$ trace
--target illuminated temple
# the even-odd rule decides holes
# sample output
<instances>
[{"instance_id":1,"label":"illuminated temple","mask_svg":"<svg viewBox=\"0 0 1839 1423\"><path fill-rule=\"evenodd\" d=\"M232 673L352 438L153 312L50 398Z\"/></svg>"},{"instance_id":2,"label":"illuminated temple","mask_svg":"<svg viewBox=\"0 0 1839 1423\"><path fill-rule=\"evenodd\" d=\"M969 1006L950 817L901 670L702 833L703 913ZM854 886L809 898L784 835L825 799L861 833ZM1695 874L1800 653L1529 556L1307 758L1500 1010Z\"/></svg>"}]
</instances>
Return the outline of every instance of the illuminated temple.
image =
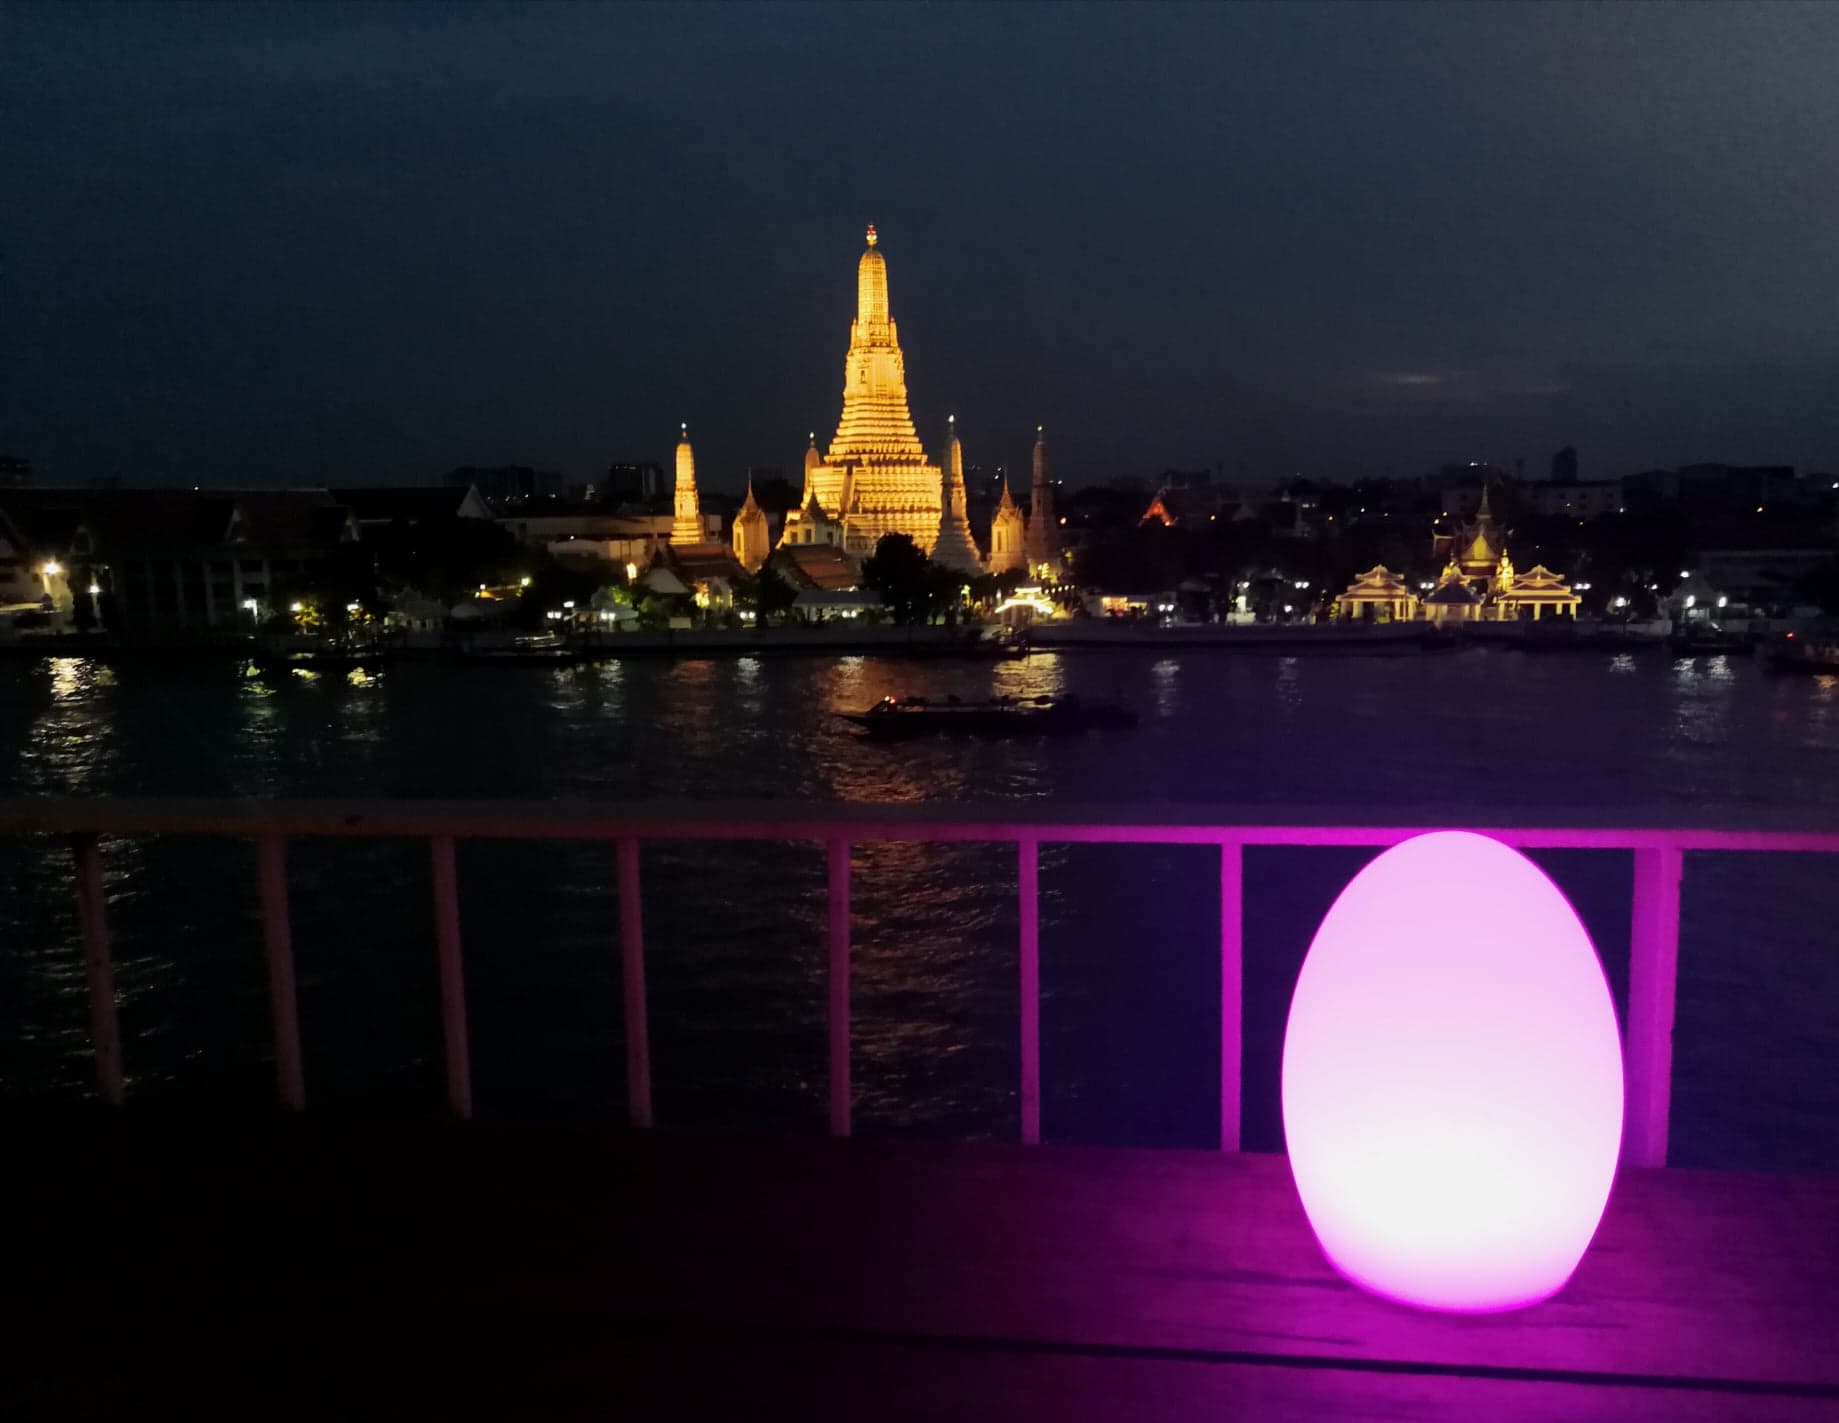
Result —
<instances>
[{"instance_id":1,"label":"illuminated temple","mask_svg":"<svg viewBox=\"0 0 1839 1423\"><path fill-rule=\"evenodd\" d=\"M846 357L842 413L828 451L818 451L814 439L807 453L802 507L788 516L782 539L798 543L798 529L813 501L842 527L844 552L859 560L872 553L878 540L887 533L904 533L930 554L939 539L944 506L942 469L929 460L919 440L909 408L902 353L890 307L887 266L873 225L867 230L867 245L858 263L857 309Z\"/></svg>"},{"instance_id":2,"label":"illuminated temple","mask_svg":"<svg viewBox=\"0 0 1839 1423\"><path fill-rule=\"evenodd\" d=\"M1489 490L1484 486L1475 516L1450 533L1433 535L1433 555L1448 557L1441 574L1420 599L1394 572L1379 564L1361 575L1335 600L1334 615L1341 620L1390 622L1423 619L1437 624L1537 620L1547 616L1574 617L1582 600L1560 576L1541 564L1524 573L1517 572L1507 550L1507 531L1492 513Z\"/></svg>"}]
</instances>

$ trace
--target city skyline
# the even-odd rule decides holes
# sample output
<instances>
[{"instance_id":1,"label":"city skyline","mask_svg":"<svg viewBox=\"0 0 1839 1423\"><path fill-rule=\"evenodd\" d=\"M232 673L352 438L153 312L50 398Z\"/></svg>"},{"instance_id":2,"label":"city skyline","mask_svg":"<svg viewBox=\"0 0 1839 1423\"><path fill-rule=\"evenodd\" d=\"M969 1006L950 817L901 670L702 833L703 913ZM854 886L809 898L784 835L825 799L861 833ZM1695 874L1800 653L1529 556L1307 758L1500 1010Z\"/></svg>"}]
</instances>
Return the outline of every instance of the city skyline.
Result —
<instances>
[{"instance_id":1,"label":"city skyline","mask_svg":"<svg viewBox=\"0 0 1839 1423\"><path fill-rule=\"evenodd\" d=\"M920 439L936 460L955 413L969 465L1021 470L1037 424L1046 424L1067 483L1201 466L1248 478L1385 476L1480 459L1539 476L1559 446L1578 447L1586 479L1710 459L1828 469L1839 462L1839 347L1815 295L1835 288L1839 101L1821 61L1839 39L1839 11L1793 8L1279 9L863 9L10 7L0 197L31 218L2 236L0 452L30 458L44 480L294 484L431 478L456 465L531 464L589 481L618 459L667 461L679 420L691 425L708 489L738 492L749 464L796 470L807 429L824 429L836 411L835 332L854 304L847 262L865 222L877 222L894 259Z\"/></svg>"}]
</instances>

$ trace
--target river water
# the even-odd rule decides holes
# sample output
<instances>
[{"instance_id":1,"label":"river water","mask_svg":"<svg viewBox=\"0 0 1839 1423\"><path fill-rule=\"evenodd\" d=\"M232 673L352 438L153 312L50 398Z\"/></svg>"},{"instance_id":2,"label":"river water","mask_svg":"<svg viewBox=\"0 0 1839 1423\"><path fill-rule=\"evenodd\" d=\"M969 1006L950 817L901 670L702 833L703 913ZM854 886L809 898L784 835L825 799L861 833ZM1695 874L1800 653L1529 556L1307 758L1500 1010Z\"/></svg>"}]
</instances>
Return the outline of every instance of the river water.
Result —
<instances>
[{"instance_id":1,"label":"river water","mask_svg":"<svg viewBox=\"0 0 1839 1423\"><path fill-rule=\"evenodd\" d=\"M0 794L69 795L947 800L1007 798L1068 803L1536 807L1839 806L1839 683L1765 677L1741 659L1527 654L1480 648L1433 656L1287 658L1223 653L1073 652L998 664L806 657L610 661L559 669L402 665L374 675L265 675L225 661L166 666L63 659L0 665ZM1217 1135L1217 853L1203 849L1047 845L1042 848L1043 1118L1049 1140L1205 1146ZM1820 857L1691 855L1684 890L1673 1118L1674 1163L1762 1169L1839 1169L1839 873ZM821 1130L826 1115L823 851L813 846L657 846L644 851L656 1114L661 1122ZM1014 858L1007 846L864 845L854 851L854 1069L860 1132L1011 1137L1017 1130ZM463 842L459 861L475 1089L481 1116L616 1119L624 1104L616 907L608 846ZM108 842L108 883L131 1097L175 1109L253 1106L271 1098L268 1027L251 847L241 842L155 838ZM340 1113L438 1111L443 1100L426 848L414 843L296 842L290 856L309 1104ZM0 849L0 1097L14 1107L83 1097L91 1073L68 857L60 845L14 838ZM1249 1147L1278 1149L1277 1071L1286 1001L1315 923L1368 851L1256 850L1247 855L1245 1135ZM889 694L1065 693L1124 695L1144 713L1137 733L1046 741L870 744L833 716ZM1576 851L1536 856L1572 898L1601 949L1619 1004L1626 985L1629 856ZM1418 908L1426 934L1483 935L1430 898Z\"/></svg>"}]
</instances>

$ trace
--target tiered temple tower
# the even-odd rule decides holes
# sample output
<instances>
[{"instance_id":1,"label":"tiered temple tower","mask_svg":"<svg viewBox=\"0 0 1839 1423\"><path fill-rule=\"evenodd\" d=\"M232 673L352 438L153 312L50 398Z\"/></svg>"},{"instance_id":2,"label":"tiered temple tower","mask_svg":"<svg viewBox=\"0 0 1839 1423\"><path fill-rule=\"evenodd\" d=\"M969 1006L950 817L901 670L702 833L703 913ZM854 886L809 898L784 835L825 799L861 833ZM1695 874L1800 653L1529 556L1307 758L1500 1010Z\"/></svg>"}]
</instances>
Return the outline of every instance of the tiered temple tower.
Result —
<instances>
[{"instance_id":1,"label":"tiered temple tower","mask_svg":"<svg viewBox=\"0 0 1839 1423\"><path fill-rule=\"evenodd\" d=\"M807 451L806 502L814 495L828 513L842 520L847 554L865 558L885 533L904 532L930 554L939 536L943 504L941 470L929 462L917 436L910 411L896 324L891 315L886 263L872 224L858 266L858 309L847 354L841 418L828 452Z\"/></svg>"},{"instance_id":2,"label":"tiered temple tower","mask_svg":"<svg viewBox=\"0 0 1839 1423\"><path fill-rule=\"evenodd\" d=\"M745 499L733 522L731 537L735 558L749 574L754 573L765 563L772 550L771 532L767 517L755 500L750 475Z\"/></svg>"},{"instance_id":3,"label":"tiered temple tower","mask_svg":"<svg viewBox=\"0 0 1839 1423\"><path fill-rule=\"evenodd\" d=\"M940 519L931 555L934 561L957 571L973 575L984 573L984 561L973 539L968 520L961 445L956 432L955 415L950 417Z\"/></svg>"},{"instance_id":4,"label":"tiered temple tower","mask_svg":"<svg viewBox=\"0 0 1839 1423\"><path fill-rule=\"evenodd\" d=\"M1029 573L1039 576L1054 576L1059 572L1061 542L1059 537L1043 427L1037 426L1037 438L1033 451L1031 503L1026 529L1025 554ZM1044 566L1049 570L1047 575L1041 574Z\"/></svg>"},{"instance_id":5,"label":"tiered temple tower","mask_svg":"<svg viewBox=\"0 0 1839 1423\"><path fill-rule=\"evenodd\" d=\"M682 427L675 457L674 517L668 542L674 545L703 543L705 537L700 514L693 451L685 423Z\"/></svg>"}]
</instances>

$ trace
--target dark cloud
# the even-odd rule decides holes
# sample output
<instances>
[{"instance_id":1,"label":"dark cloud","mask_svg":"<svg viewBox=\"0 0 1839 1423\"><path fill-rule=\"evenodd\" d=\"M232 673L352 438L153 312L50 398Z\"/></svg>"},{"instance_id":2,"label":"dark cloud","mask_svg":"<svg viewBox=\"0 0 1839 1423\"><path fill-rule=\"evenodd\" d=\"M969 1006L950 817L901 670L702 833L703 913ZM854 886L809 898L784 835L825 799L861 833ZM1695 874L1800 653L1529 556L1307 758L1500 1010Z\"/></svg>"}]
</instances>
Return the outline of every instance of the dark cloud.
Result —
<instances>
[{"instance_id":1,"label":"dark cloud","mask_svg":"<svg viewBox=\"0 0 1839 1423\"><path fill-rule=\"evenodd\" d=\"M1074 477L1205 462L1256 473L1401 471L1458 457L1528 458L1575 441L1598 473L1698 457L1837 464L1834 293L1839 287L1839 6L676 6L11 6L0 11L0 442L60 476L291 480L424 475L458 462L531 461L586 475L612 458L663 457L678 419L690 419L712 481L735 486L747 462L796 464L806 429L833 427L862 222L881 224L919 420L930 437L957 410L971 460L1022 463L1037 419Z\"/></svg>"}]
</instances>

